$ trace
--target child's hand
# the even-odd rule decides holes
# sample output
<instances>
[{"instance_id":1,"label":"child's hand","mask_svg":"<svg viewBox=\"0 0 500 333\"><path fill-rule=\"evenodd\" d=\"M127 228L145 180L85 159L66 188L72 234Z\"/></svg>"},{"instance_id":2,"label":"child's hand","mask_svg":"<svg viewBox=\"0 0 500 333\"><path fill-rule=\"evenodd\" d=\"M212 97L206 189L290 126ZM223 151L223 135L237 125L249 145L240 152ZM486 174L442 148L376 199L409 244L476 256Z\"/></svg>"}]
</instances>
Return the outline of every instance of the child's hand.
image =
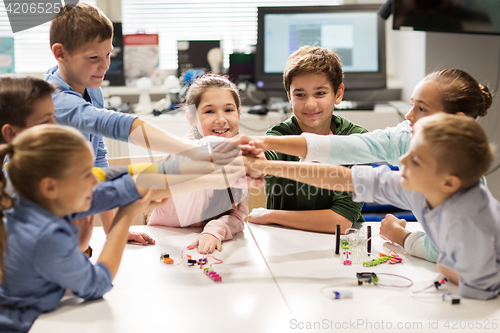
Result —
<instances>
[{"instance_id":1,"label":"child's hand","mask_svg":"<svg viewBox=\"0 0 500 333\"><path fill-rule=\"evenodd\" d=\"M222 151L227 150L227 143L232 143L240 146L241 150L244 155L254 156L258 155L263 152L265 148L263 140L259 137L252 137L241 134L236 136L225 141L216 147Z\"/></svg>"},{"instance_id":2,"label":"child's hand","mask_svg":"<svg viewBox=\"0 0 500 333\"><path fill-rule=\"evenodd\" d=\"M265 184L265 180L263 176L258 178L251 177L247 176L246 179L248 188L260 188L264 187Z\"/></svg>"},{"instance_id":3,"label":"child's hand","mask_svg":"<svg viewBox=\"0 0 500 333\"><path fill-rule=\"evenodd\" d=\"M78 234L79 245L79 249L83 252L85 252L89 245L89 242L92 235L94 223L94 215L90 215L92 216L89 216L73 220L73 225L80 227Z\"/></svg>"},{"instance_id":4,"label":"child's hand","mask_svg":"<svg viewBox=\"0 0 500 333\"><path fill-rule=\"evenodd\" d=\"M271 210L263 208L254 208L250 213L248 216L248 222L258 224L264 225L267 224L272 224L272 223L269 218L269 214Z\"/></svg>"},{"instance_id":5,"label":"child's hand","mask_svg":"<svg viewBox=\"0 0 500 333\"><path fill-rule=\"evenodd\" d=\"M402 245L401 243L404 237L408 232L405 228L406 224L406 220L402 219L397 219L393 214L387 214L381 222L380 230L380 234L390 240L398 244Z\"/></svg>"},{"instance_id":6,"label":"child's hand","mask_svg":"<svg viewBox=\"0 0 500 333\"><path fill-rule=\"evenodd\" d=\"M155 244L155 240L153 239L148 235L142 232L137 232L129 231L128 238L128 242L130 243L137 244L141 244L145 246L149 245L149 244L153 245Z\"/></svg>"},{"instance_id":7,"label":"child's hand","mask_svg":"<svg viewBox=\"0 0 500 333\"><path fill-rule=\"evenodd\" d=\"M255 166L258 166L255 164L254 166L254 163L264 159L263 157L259 155L258 158L252 157L244 157L243 156L245 165L246 173L247 175L254 178L261 178L265 175Z\"/></svg>"},{"instance_id":8,"label":"child's hand","mask_svg":"<svg viewBox=\"0 0 500 333\"><path fill-rule=\"evenodd\" d=\"M214 236L210 234L206 233L207 234L202 234L198 236L194 242L187 246L189 250L193 249L197 247L200 254L209 254L213 253L216 249L220 252L222 249L222 245L220 240Z\"/></svg>"}]
</instances>

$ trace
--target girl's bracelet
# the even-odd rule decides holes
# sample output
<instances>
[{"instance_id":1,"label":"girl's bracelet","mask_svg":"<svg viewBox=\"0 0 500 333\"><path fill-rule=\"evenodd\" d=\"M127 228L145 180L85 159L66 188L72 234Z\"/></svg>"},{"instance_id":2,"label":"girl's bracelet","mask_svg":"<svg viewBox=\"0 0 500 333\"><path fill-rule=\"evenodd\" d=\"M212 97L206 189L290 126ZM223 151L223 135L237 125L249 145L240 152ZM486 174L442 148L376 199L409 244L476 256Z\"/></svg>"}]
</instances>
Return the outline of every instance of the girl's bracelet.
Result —
<instances>
[{"instance_id":1,"label":"girl's bracelet","mask_svg":"<svg viewBox=\"0 0 500 333\"><path fill-rule=\"evenodd\" d=\"M407 238L410 234L412 234L411 230L410 232L407 233L404 237L402 241L402 246L404 249L404 245Z\"/></svg>"}]
</instances>

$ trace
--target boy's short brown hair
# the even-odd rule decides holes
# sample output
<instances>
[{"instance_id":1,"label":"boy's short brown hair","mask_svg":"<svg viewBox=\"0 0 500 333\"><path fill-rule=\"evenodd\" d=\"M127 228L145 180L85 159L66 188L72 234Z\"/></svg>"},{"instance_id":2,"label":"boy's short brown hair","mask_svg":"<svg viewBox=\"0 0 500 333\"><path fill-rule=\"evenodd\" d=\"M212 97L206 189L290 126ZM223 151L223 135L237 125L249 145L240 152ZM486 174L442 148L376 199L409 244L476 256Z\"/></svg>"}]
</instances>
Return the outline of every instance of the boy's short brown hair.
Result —
<instances>
[{"instance_id":1,"label":"boy's short brown hair","mask_svg":"<svg viewBox=\"0 0 500 333\"><path fill-rule=\"evenodd\" d=\"M56 87L52 84L46 81L34 77L8 74L0 75L0 143L5 143L6 141L1 132L1 128L7 124L23 128L26 127L26 120L33 112L33 108L34 104L43 98L50 97L52 93L56 92Z\"/></svg>"},{"instance_id":2,"label":"boy's short brown hair","mask_svg":"<svg viewBox=\"0 0 500 333\"><path fill-rule=\"evenodd\" d=\"M52 21L50 28L50 46L52 47L55 43L59 43L63 45L65 50L71 53L79 47L88 42L94 41L98 37L100 42L113 38L113 26L110 20L106 17L104 13L97 8L87 4L80 2L75 5L69 4L64 6Z\"/></svg>"},{"instance_id":3,"label":"boy's short brown hair","mask_svg":"<svg viewBox=\"0 0 500 333\"><path fill-rule=\"evenodd\" d=\"M327 48L316 46L307 45L301 47L296 51L290 55L287 61L283 75L283 82L285 90L289 93L292 80L295 76L308 73L315 74L324 74L331 84L335 94L343 81L343 73L340 58L333 50Z\"/></svg>"},{"instance_id":4,"label":"boy's short brown hair","mask_svg":"<svg viewBox=\"0 0 500 333\"><path fill-rule=\"evenodd\" d=\"M423 140L431 149L436 159L438 172L451 174L457 176L461 181L461 188L468 188L476 184L479 180L489 169L494 159L494 146L489 143L486 132L478 122L469 117L442 113L420 119L415 125L415 131L423 135Z\"/></svg>"}]
</instances>

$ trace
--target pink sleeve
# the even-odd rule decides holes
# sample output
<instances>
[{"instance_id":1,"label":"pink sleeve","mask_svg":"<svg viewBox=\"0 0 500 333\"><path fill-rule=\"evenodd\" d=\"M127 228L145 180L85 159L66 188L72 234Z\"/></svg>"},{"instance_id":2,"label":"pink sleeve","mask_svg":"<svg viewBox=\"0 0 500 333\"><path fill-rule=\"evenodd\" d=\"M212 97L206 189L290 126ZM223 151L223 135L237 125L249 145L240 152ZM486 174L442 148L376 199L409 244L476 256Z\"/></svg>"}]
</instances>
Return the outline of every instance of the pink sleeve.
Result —
<instances>
[{"instance_id":1,"label":"pink sleeve","mask_svg":"<svg viewBox=\"0 0 500 333\"><path fill-rule=\"evenodd\" d=\"M201 190L182 194L169 198L164 205L154 210L149 220L148 225L161 225L173 227L186 227L200 222L204 210L210 198L213 194L213 189L204 189L206 190Z\"/></svg>"},{"instance_id":2,"label":"pink sleeve","mask_svg":"<svg viewBox=\"0 0 500 333\"><path fill-rule=\"evenodd\" d=\"M238 207L233 214L225 215L217 219L209 221L201 234L209 233L217 238L222 241L231 239L233 235L244 230L244 219L248 214L248 196L243 200L242 200Z\"/></svg>"}]
</instances>

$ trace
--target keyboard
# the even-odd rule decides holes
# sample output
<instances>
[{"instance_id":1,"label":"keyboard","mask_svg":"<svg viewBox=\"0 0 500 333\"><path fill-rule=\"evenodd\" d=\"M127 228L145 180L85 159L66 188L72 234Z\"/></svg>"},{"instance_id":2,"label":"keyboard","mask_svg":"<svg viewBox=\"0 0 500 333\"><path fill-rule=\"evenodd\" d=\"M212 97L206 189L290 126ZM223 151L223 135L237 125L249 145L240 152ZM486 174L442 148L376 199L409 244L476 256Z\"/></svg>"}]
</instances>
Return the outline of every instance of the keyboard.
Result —
<instances>
[{"instance_id":1,"label":"keyboard","mask_svg":"<svg viewBox=\"0 0 500 333\"><path fill-rule=\"evenodd\" d=\"M357 111L355 110L362 111L367 111L365 110L373 111L375 107L375 102L369 101L346 101L344 100L340 102L340 104L335 106L335 110L340 111Z\"/></svg>"}]
</instances>

